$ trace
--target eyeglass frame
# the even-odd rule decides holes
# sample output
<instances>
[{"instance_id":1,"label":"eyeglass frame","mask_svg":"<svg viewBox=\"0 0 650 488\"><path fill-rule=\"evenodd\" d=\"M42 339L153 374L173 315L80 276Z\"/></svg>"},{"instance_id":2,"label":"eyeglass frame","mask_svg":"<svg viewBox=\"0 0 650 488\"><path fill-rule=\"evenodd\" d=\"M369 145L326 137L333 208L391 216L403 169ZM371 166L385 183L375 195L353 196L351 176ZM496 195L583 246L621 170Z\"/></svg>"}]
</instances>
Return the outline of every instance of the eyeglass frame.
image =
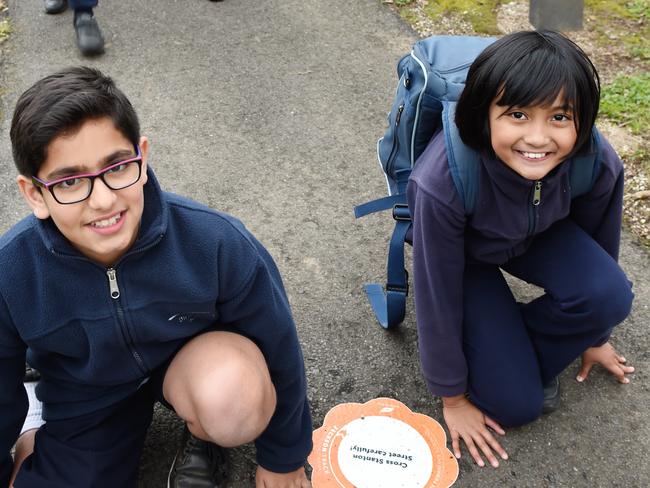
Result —
<instances>
[{"instance_id":1,"label":"eyeglass frame","mask_svg":"<svg viewBox=\"0 0 650 488\"><path fill-rule=\"evenodd\" d=\"M99 178L107 187L113 191L118 191L129 187L140 181L142 174L142 155L139 145L135 145L136 153L134 157L111 164L94 173L87 173L72 175L49 181L45 181L35 176L32 176L32 181L37 187L47 189L57 203L64 205L76 204L86 200L92 195L95 180ZM67 180L75 179L78 178L90 178L90 188L87 195L83 199L72 202L61 202L55 195L52 187L57 184ZM115 189L105 180L104 175L113 168L132 162L138 162L138 177L133 182L126 186Z\"/></svg>"}]
</instances>

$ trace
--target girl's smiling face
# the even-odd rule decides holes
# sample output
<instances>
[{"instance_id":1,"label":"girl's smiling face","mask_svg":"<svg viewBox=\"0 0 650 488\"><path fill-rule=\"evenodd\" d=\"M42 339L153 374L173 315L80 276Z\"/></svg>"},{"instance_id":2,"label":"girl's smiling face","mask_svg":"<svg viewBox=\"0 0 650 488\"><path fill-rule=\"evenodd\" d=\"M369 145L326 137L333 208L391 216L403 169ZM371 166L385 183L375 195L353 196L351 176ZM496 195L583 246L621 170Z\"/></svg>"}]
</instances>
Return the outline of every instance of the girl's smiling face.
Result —
<instances>
[{"instance_id":1,"label":"girl's smiling face","mask_svg":"<svg viewBox=\"0 0 650 488\"><path fill-rule=\"evenodd\" d=\"M577 138L577 132L572 110L566 106L562 93L549 105L535 105L523 107L510 107L498 105L496 98L489 107L489 121L491 144L496 156L515 172L529 180L540 180L567 158L574 148Z\"/></svg>"}]
</instances>

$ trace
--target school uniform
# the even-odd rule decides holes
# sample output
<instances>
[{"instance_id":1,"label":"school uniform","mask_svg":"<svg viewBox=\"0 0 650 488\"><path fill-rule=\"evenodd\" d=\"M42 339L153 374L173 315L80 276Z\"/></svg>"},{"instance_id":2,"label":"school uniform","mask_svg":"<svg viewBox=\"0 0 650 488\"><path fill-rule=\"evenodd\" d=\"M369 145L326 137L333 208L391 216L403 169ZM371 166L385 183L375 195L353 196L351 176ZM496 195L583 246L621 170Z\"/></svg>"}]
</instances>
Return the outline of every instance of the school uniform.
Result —
<instances>
[{"instance_id":1,"label":"school uniform","mask_svg":"<svg viewBox=\"0 0 650 488\"><path fill-rule=\"evenodd\" d=\"M0 238L0 446L0 486L7 486L12 463L9 453L28 409L22 381L26 350L28 362L42 374L37 390L46 423L36 435L35 454L26 460L16 480L15 488L92 486L97 487L135 486L139 456L155 399L161 400L162 380L169 361L188 340L204 332L218 329L233 331L254 340L263 353L278 395L276 412L264 433L256 440L258 463L271 471L288 472L302 467L311 449L312 424L308 404L303 360L290 308L278 270L265 248L234 218L177 195L161 191L151 169L144 190L144 210L137 240L125 255L109 269L86 258L66 240L51 221L28 216Z\"/></svg>"},{"instance_id":2,"label":"school uniform","mask_svg":"<svg viewBox=\"0 0 650 488\"><path fill-rule=\"evenodd\" d=\"M599 175L590 192L572 200L569 184L569 162L562 163L538 182L526 180L495 157L481 153L475 211L467 215L450 173L442 132L435 136L419 159L410 177L407 193L413 221L413 267L419 347L423 373L430 391L435 395L452 396L466 393L481 410L505 426L521 425L539 417L542 406L542 386L551 381L587 348L604 343L614 327L629 314L633 297L630 283L618 264L623 192L623 165L609 143L602 137L602 158ZM524 305L516 301L502 275L501 270L541 287L546 291L538 298Z\"/></svg>"}]
</instances>

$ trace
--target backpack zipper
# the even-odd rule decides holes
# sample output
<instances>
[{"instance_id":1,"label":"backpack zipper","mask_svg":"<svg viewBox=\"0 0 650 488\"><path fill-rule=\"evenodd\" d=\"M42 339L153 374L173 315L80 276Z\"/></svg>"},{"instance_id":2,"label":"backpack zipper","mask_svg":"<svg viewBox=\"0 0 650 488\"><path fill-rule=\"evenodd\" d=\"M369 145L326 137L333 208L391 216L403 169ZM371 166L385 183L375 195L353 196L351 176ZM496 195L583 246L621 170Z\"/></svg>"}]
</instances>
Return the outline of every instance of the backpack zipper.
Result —
<instances>
[{"instance_id":1,"label":"backpack zipper","mask_svg":"<svg viewBox=\"0 0 650 488\"><path fill-rule=\"evenodd\" d=\"M397 154L399 146L399 139L397 133L397 131L405 105L403 102L398 108L395 119L394 126L394 133L393 144L386 163L386 173L391 174L395 155Z\"/></svg>"}]
</instances>

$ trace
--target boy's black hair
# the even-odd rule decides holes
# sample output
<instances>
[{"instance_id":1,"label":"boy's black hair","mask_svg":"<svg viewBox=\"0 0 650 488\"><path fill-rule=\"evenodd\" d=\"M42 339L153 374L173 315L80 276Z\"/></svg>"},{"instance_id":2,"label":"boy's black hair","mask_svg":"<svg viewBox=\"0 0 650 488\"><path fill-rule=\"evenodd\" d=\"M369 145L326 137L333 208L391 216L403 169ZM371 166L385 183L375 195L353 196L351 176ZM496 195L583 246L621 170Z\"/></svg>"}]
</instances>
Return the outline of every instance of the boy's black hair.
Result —
<instances>
[{"instance_id":1,"label":"boy's black hair","mask_svg":"<svg viewBox=\"0 0 650 488\"><path fill-rule=\"evenodd\" d=\"M475 60L469 70L465 87L457 104L455 120L464 143L476 150L493 153L489 123L489 108L494 99L498 98L497 105L508 107L552 104L561 92L564 97L566 106L572 108L577 135L576 143L569 157L589 149L590 136L599 109L600 87L599 76L594 66L582 49L557 31L520 31L507 35L487 47Z\"/></svg>"},{"instance_id":2,"label":"boy's black hair","mask_svg":"<svg viewBox=\"0 0 650 488\"><path fill-rule=\"evenodd\" d=\"M47 149L53 139L64 133L74 133L87 120L105 117L109 117L117 128L134 146L138 144L140 137L139 121L133 107L127 97L115 85L112 79L104 75L98 70L88 67L80 66L67 68L41 79L23 93L16 104L10 132L14 162L20 174L29 177L36 175L47 157Z\"/></svg>"}]
</instances>

